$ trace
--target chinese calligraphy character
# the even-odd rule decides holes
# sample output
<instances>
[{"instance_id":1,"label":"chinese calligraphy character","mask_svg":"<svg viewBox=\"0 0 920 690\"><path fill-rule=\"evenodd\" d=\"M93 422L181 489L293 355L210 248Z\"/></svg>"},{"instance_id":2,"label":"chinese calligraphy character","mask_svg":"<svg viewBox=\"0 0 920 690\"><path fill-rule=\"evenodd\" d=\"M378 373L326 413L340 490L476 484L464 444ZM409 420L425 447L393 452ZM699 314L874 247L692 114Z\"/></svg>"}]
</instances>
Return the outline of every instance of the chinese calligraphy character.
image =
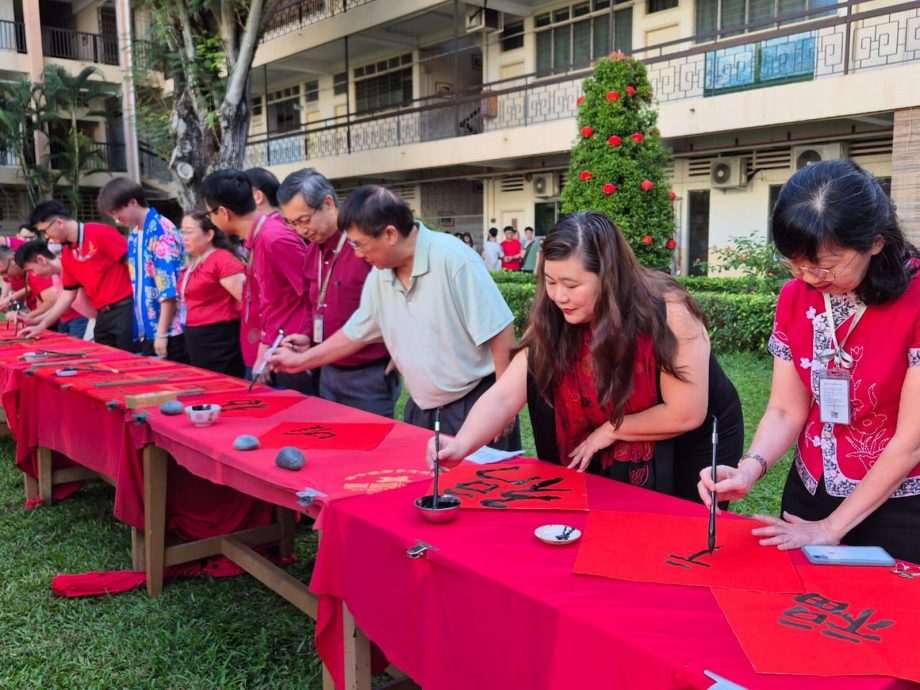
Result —
<instances>
[{"instance_id":1,"label":"chinese calligraphy character","mask_svg":"<svg viewBox=\"0 0 920 690\"><path fill-rule=\"evenodd\" d=\"M826 627L819 632L826 636L858 644L864 641L878 642L883 639L874 632L894 625L895 621L883 619L868 623L877 609L864 609L857 614L846 613L850 603L831 600L817 593L807 593L794 596L793 600L799 604L782 612L782 617L778 620L779 624L810 631L821 625Z\"/></svg>"}]
</instances>

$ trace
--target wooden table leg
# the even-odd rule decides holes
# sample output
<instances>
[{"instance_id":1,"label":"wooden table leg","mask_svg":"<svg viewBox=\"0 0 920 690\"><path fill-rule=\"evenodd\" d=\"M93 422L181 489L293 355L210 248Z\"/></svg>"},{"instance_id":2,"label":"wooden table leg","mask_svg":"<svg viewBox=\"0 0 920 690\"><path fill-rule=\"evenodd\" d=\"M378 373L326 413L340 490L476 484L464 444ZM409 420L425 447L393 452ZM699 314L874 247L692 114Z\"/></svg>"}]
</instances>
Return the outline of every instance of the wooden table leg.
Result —
<instances>
[{"instance_id":1,"label":"wooden table leg","mask_svg":"<svg viewBox=\"0 0 920 690\"><path fill-rule=\"evenodd\" d=\"M345 690L371 690L372 685L370 644L368 639L358 627L346 604L343 601L343 625L345 673Z\"/></svg>"},{"instance_id":2,"label":"wooden table leg","mask_svg":"<svg viewBox=\"0 0 920 690\"><path fill-rule=\"evenodd\" d=\"M27 501L33 501L39 497L39 489L37 480L27 474L24 473L24 480L25 496Z\"/></svg>"},{"instance_id":3,"label":"wooden table leg","mask_svg":"<svg viewBox=\"0 0 920 690\"><path fill-rule=\"evenodd\" d=\"M280 506L276 506L276 518L280 528L279 549L279 554L282 559L290 558L294 553L294 541L295 515L294 511Z\"/></svg>"},{"instance_id":4,"label":"wooden table leg","mask_svg":"<svg viewBox=\"0 0 920 690\"><path fill-rule=\"evenodd\" d=\"M132 559L132 568L137 571L145 570L145 537L143 532L133 527L131 529Z\"/></svg>"},{"instance_id":5,"label":"wooden table leg","mask_svg":"<svg viewBox=\"0 0 920 690\"><path fill-rule=\"evenodd\" d=\"M154 445L146 445L143 450L145 531L144 536L144 559L148 596L155 597L162 593L164 576L165 546L165 524L167 477L167 453Z\"/></svg>"},{"instance_id":6,"label":"wooden table leg","mask_svg":"<svg viewBox=\"0 0 920 690\"><path fill-rule=\"evenodd\" d=\"M38 492L43 505L49 507L52 503L52 489L53 481L52 452L50 448L39 446L36 450L37 458L38 480Z\"/></svg>"}]
</instances>

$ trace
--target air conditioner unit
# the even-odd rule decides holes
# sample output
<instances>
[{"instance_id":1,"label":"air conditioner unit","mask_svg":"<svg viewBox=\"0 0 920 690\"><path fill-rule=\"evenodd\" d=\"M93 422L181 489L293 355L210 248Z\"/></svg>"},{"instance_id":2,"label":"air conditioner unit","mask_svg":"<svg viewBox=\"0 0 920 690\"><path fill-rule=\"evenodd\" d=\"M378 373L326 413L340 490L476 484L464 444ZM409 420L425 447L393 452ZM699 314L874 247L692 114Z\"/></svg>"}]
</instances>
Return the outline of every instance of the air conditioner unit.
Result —
<instances>
[{"instance_id":1,"label":"air conditioner unit","mask_svg":"<svg viewBox=\"0 0 920 690\"><path fill-rule=\"evenodd\" d=\"M540 173L533 176L532 183L535 196L542 198L548 198L558 196L559 192L558 176L554 173Z\"/></svg>"},{"instance_id":2,"label":"air conditioner unit","mask_svg":"<svg viewBox=\"0 0 920 690\"><path fill-rule=\"evenodd\" d=\"M834 143L816 144L795 146L792 148L791 165L793 172L814 163L832 159L843 158L845 155L843 144L839 142Z\"/></svg>"},{"instance_id":3,"label":"air conditioner unit","mask_svg":"<svg viewBox=\"0 0 920 690\"><path fill-rule=\"evenodd\" d=\"M466 10L466 32L471 33L480 31L495 32L503 31L503 14L498 10L472 6L468 6Z\"/></svg>"},{"instance_id":4,"label":"air conditioner unit","mask_svg":"<svg viewBox=\"0 0 920 690\"><path fill-rule=\"evenodd\" d=\"M736 157L732 158L722 158L714 159L710 164L710 178L711 186L716 189L723 189L743 187L747 184L745 167L742 159Z\"/></svg>"}]
</instances>

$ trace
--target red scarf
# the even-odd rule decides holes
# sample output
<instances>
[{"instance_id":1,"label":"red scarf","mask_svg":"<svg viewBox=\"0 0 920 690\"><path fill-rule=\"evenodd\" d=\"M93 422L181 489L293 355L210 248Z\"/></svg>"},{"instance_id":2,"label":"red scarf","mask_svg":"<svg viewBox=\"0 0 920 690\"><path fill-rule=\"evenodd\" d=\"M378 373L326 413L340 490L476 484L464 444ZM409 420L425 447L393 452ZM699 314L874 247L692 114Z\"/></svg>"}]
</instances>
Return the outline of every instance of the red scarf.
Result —
<instances>
[{"instance_id":1,"label":"red scarf","mask_svg":"<svg viewBox=\"0 0 920 690\"><path fill-rule=\"evenodd\" d=\"M560 384L555 388L554 396L557 442L561 461L565 462L571 452L597 428L611 420L615 402L611 400L606 406L600 407L594 378L591 351L592 332L587 326L583 331L582 346L575 363L564 375ZM653 407L659 402L656 379L657 367L651 340L641 335L637 342L633 373L633 390L624 407L625 416ZM637 462L650 460L654 452L654 442L643 441L637 442L618 441L595 454L603 468L607 468L614 462Z\"/></svg>"}]
</instances>

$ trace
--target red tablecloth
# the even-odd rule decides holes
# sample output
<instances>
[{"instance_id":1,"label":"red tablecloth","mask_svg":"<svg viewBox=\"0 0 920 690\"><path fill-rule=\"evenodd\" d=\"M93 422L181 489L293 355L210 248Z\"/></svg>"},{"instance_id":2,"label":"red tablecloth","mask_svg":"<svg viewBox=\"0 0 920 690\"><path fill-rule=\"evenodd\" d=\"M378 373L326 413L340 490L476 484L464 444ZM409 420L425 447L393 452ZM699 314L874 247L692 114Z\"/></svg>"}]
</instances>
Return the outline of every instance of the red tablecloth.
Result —
<instances>
[{"instance_id":1,"label":"red tablecloth","mask_svg":"<svg viewBox=\"0 0 920 690\"><path fill-rule=\"evenodd\" d=\"M320 596L316 646L339 687L343 687L341 611L344 600L359 626L390 660L427 690L522 688L532 690L637 688L642 690L706 688L714 683L702 673L707 669L747 688L829 690L912 687L892 678L788 676L756 674L708 589L627 582L572 574L577 548L539 543L532 532L538 525L559 522L584 528L588 513L463 511L454 524L432 525L421 521L412 503L423 491L416 485L378 495L331 503L324 511L323 535L310 588ZM698 515L700 506L593 476L587 480L591 508ZM410 559L405 551L420 540L437 548L419 560Z\"/></svg>"}]
</instances>

